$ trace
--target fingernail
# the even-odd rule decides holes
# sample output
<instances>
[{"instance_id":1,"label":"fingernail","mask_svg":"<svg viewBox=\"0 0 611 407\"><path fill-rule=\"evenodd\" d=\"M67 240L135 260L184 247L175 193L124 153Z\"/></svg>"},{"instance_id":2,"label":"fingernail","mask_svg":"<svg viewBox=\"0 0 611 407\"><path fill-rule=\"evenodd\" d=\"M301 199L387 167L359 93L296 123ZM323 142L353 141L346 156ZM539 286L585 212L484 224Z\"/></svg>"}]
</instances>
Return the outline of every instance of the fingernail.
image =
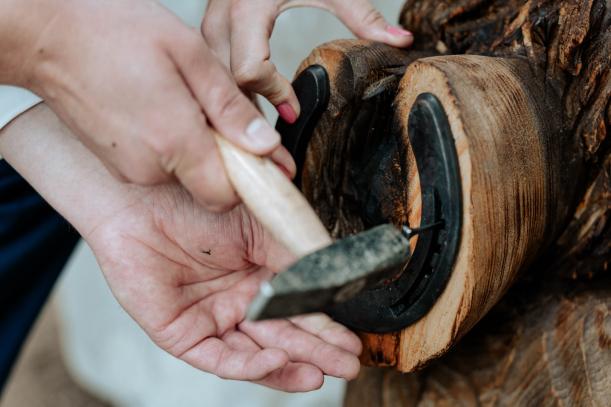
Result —
<instances>
[{"instance_id":1,"label":"fingernail","mask_svg":"<svg viewBox=\"0 0 611 407\"><path fill-rule=\"evenodd\" d=\"M258 118L254 120L247 126L246 131L247 141L252 147L265 150L270 149L276 146L280 143L280 137L276 131L262 118Z\"/></svg>"},{"instance_id":2,"label":"fingernail","mask_svg":"<svg viewBox=\"0 0 611 407\"><path fill-rule=\"evenodd\" d=\"M286 122L290 124L293 124L297 119L297 115L295 111L291 105L287 102L282 103L275 107L276 108L281 118Z\"/></svg>"},{"instance_id":3,"label":"fingernail","mask_svg":"<svg viewBox=\"0 0 611 407\"><path fill-rule=\"evenodd\" d=\"M413 34L409 31L403 29L399 27L395 26L388 25L386 28L386 31L395 36L404 36L402 37L409 36L413 36Z\"/></svg>"}]
</instances>

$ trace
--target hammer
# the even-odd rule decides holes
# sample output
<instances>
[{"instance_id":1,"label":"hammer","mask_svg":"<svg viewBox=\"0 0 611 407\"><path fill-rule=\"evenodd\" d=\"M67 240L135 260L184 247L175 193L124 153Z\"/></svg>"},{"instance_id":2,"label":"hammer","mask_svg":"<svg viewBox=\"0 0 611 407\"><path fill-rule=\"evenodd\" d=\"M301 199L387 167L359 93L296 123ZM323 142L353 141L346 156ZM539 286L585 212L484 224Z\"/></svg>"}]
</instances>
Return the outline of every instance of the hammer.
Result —
<instances>
[{"instance_id":1,"label":"hammer","mask_svg":"<svg viewBox=\"0 0 611 407\"><path fill-rule=\"evenodd\" d=\"M298 259L291 267L260 287L259 293L247 311L247 319L254 320L285 317L317 311L323 311L334 304L344 302L352 298L364 289L371 286L388 277L388 270L399 264L407 262L410 257L409 239L420 231L406 226L400 229L390 224L378 226L367 231L334 242L313 209L302 194L269 158L255 156L243 150L218 134L215 137L230 181L243 202L262 225Z\"/></svg>"}]
</instances>

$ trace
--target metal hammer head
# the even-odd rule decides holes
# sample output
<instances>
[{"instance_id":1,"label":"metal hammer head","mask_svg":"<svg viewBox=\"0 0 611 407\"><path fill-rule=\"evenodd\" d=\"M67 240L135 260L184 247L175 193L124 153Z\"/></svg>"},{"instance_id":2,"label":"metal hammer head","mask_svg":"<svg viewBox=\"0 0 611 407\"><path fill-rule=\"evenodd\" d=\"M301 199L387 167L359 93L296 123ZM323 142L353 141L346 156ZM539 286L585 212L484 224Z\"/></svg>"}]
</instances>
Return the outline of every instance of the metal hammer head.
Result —
<instances>
[{"instance_id":1,"label":"metal hammer head","mask_svg":"<svg viewBox=\"0 0 611 407\"><path fill-rule=\"evenodd\" d=\"M394 225L386 224L340 240L329 246L304 257L269 282L263 283L258 294L249 307L246 319L255 320L278 318L318 311L324 311L332 305L346 301L360 292L365 288L374 285L384 279L391 277L388 272L393 267L408 261L410 257L409 239L411 230L407 229L400 231Z\"/></svg>"}]
</instances>

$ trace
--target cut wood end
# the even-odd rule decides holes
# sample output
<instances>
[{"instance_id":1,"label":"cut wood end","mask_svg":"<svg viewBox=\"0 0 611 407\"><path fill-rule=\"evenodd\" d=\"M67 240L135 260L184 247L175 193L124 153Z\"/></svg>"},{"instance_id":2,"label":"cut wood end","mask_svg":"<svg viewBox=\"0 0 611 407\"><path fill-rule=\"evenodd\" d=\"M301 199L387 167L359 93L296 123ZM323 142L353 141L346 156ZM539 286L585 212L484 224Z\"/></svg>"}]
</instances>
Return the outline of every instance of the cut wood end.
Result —
<instances>
[{"instance_id":1,"label":"cut wood end","mask_svg":"<svg viewBox=\"0 0 611 407\"><path fill-rule=\"evenodd\" d=\"M365 349L362 359L365 363L396 365L400 371L414 371L445 352L476 323L500 298L522 268L528 264L545 244L551 214L559 215L562 211L548 210L555 204L549 175L559 171L550 167L547 154L556 147L538 116L543 108L536 103L544 99L531 84L531 80L521 61L477 56L442 56L418 59L393 51L385 52L381 46L354 41L342 41L321 46L302 64L302 69L312 64L323 65L329 74L332 91L328 111L324 113L310 143L302 176L304 192L334 237L357 232L365 227L367 217L359 211L372 209L357 208L367 195L385 211L386 221L419 225L422 211L418 176L407 133L409 113L418 95L430 92L439 99L447 115L456 145L462 183L463 219L460 248L451 277L444 291L427 315L400 333L383 335L363 334ZM401 81L393 104L379 105L378 109L393 115L401 131L385 131L384 121L364 124L359 121L361 92L379 78L374 74L399 61L409 66ZM396 145L403 149L399 168L389 166L369 180L358 180L369 164L380 164L385 156L374 154L380 143L390 136L396 137ZM366 195L354 194L360 182L365 182ZM371 134L366 126L382 126ZM360 152L355 146L369 146ZM399 153L391 148L386 154Z\"/></svg>"}]
</instances>

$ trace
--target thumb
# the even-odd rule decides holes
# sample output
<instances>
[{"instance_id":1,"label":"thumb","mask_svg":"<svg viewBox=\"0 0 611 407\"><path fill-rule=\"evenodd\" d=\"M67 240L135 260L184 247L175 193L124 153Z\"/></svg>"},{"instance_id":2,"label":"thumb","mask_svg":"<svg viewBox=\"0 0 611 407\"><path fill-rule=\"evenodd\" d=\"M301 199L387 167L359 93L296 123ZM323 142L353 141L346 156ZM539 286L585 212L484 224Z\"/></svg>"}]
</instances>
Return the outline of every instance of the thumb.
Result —
<instances>
[{"instance_id":1,"label":"thumb","mask_svg":"<svg viewBox=\"0 0 611 407\"><path fill-rule=\"evenodd\" d=\"M204 42L200 35L183 40L183 46L169 49L178 69L182 75L187 86L202 109L212 128L243 149L257 155L267 155L274 151L280 143L280 136L264 118L251 101L240 90L228 71Z\"/></svg>"},{"instance_id":2,"label":"thumb","mask_svg":"<svg viewBox=\"0 0 611 407\"><path fill-rule=\"evenodd\" d=\"M332 6L334 14L359 38L386 43L386 44L397 47L409 47L413 42L413 37L412 33L396 26L390 25L381 14L368 0L354 0L350 1L334 0Z\"/></svg>"}]
</instances>

